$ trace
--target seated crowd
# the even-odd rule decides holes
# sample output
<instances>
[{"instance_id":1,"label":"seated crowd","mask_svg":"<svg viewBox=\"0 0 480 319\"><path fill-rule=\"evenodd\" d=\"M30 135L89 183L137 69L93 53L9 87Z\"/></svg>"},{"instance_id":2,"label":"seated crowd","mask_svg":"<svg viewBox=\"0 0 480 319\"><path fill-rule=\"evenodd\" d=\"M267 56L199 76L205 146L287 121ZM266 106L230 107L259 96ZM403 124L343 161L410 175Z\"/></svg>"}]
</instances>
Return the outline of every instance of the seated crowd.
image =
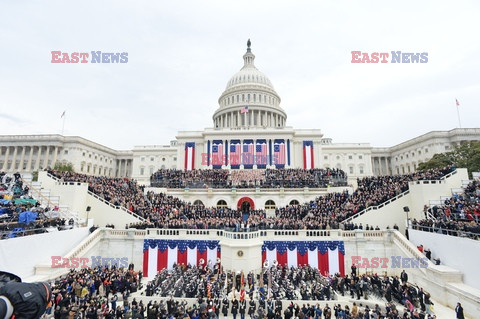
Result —
<instances>
[{"instance_id":1,"label":"seated crowd","mask_svg":"<svg viewBox=\"0 0 480 319\"><path fill-rule=\"evenodd\" d=\"M39 203L29 195L29 189L22 180L21 176L18 172L12 176L0 171L0 195L2 199L0 199L0 239L5 239L47 232L53 228L60 230L64 229L71 222L61 218L55 208L41 207Z\"/></svg>"},{"instance_id":2,"label":"seated crowd","mask_svg":"<svg viewBox=\"0 0 480 319\"><path fill-rule=\"evenodd\" d=\"M430 208L425 207L426 213L426 218L418 221L413 219L412 226L415 229L446 234L454 236L465 236L473 238L480 238L480 181L471 181L464 189L464 194L455 194L444 201L443 205L439 206L436 205ZM432 219L427 217L432 215Z\"/></svg>"},{"instance_id":3,"label":"seated crowd","mask_svg":"<svg viewBox=\"0 0 480 319\"><path fill-rule=\"evenodd\" d=\"M130 264L128 268L108 267L85 268L77 270L71 269L69 273L56 279L52 285L53 304L46 312L56 318L138 318L165 319L170 318L213 319L240 315L241 319L247 314L251 319L276 318L345 318L349 319L382 318L398 319L403 318L435 318L431 310L433 303L430 299L430 294L419 287L408 282L408 276L405 272L400 276L380 276L376 274L360 275L352 267L352 274L343 277L338 274L325 277L320 274L318 270L309 266L291 267L274 266L263 270L261 275L225 272L219 264L202 267L174 265L172 271L162 270L147 285L142 285L142 273L134 271L134 265ZM345 306L335 303L340 296L350 295ZM378 304L370 307L361 303L372 299ZM143 296L147 301L137 301L138 296ZM158 301L153 299L158 296L168 298Z\"/></svg>"},{"instance_id":4,"label":"seated crowd","mask_svg":"<svg viewBox=\"0 0 480 319\"><path fill-rule=\"evenodd\" d=\"M338 169L277 169L255 170L235 170L211 169L193 170L161 169L156 172L150 177L151 187L184 188L229 188L233 187L242 188L250 188L254 187L267 188L302 188L306 187L315 188L324 188L328 186L345 186L347 178L346 173Z\"/></svg>"},{"instance_id":5,"label":"seated crowd","mask_svg":"<svg viewBox=\"0 0 480 319\"><path fill-rule=\"evenodd\" d=\"M123 206L148 221L130 226L132 228L146 228L223 229L227 228L239 230L256 229L284 229L289 230L312 229L351 229L352 225L341 224L344 220L369 207L379 205L401 193L407 190L409 182L419 180L438 179L450 172L453 168L446 168L442 170L436 169L404 175L393 176L368 177L357 180L358 187L351 195L347 192L337 193L329 193L303 205L292 205L275 209L275 217L267 217L263 210L250 211L246 221L241 211L225 208L206 207L192 204L162 193L143 192L143 188L137 185L134 181L124 178L117 178L95 177L75 173L55 172L50 172L65 181L89 182L89 190L113 204Z\"/></svg>"}]
</instances>

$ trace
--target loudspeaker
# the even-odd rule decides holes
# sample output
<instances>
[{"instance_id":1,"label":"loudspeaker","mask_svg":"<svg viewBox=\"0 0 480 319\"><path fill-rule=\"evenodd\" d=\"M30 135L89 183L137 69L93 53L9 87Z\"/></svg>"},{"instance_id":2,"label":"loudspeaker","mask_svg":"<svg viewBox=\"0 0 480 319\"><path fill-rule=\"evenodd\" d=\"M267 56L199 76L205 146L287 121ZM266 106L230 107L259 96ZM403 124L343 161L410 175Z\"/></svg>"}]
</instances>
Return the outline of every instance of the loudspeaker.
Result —
<instances>
[{"instance_id":1,"label":"loudspeaker","mask_svg":"<svg viewBox=\"0 0 480 319\"><path fill-rule=\"evenodd\" d=\"M91 209L91 207L89 206L87 206L86 210L88 213Z\"/></svg>"},{"instance_id":2,"label":"loudspeaker","mask_svg":"<svg viewBox=\"0 0 480 319\"><path fill-rule=\"evenodd\" d=\"M404 206L403 208L404 212L409 212L410 211L408 206Z\"/></svg>"}]
</instances>

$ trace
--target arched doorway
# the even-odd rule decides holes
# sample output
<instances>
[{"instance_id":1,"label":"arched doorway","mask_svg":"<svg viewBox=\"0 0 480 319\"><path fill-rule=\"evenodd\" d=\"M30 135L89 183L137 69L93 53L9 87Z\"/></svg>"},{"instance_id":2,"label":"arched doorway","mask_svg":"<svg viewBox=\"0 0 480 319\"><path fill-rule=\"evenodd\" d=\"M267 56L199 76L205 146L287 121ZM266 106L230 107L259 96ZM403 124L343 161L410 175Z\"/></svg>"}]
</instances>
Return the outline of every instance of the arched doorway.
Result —
<instances>
[{"instance_id":1,"label":"arched doorway","mask_svg":"<svg viewBox=\"0 0 480 319\"><path fill-rule=\"evenodd\" d=\"M244 222L247 222L249 215L250 210L253 210L255 207L254 203L252 199L248 197L242 197L237 203L237 209L239 209L242 213L242 218Z\"/></svg>"},{"instance_id":2,"label":"arched doorway","mask_svg":"<svg viewBox=\"0 0 480 319\"><path fill-rule=\"evenodd\" d=\"M248 207L249 209L254 210L255 209L255 205L253 200L249 197L241 197L237 203L237 209L243 210L244 207Z\"/></svg>"}]
</instances>

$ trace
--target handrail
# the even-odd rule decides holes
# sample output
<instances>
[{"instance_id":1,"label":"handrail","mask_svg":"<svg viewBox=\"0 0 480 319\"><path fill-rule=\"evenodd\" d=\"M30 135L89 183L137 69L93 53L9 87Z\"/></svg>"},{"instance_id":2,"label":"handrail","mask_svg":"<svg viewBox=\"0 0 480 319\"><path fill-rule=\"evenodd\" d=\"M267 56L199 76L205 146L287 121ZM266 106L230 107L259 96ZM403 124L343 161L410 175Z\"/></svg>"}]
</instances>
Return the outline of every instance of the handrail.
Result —
<instances>
[{"instance_id":1,"label":"handrail","mask_svg":"<svg viewBox=\"0 0 480 319\"><path fill-rule=\"evenodd\" d=\"M419 225L410 225L409 229L421 231L434 233L438 234L443 235L458 237L466 237L472 239L480 238L480 233L466 232L467 231L448 229L446 228L434 227Z\"/></svg>"},{"instance_id":2,"label":"handrail","mask_svg":"<svg viewBox=\"0 0 480 319\"><path fill-rule=\"evenodd\" d=\"M48 229L52 229L53 228L57 229L57 231L61 231L73 229L75 227L68 225L64 225L60 226L55 226L39 228L28 229L20 230L15 231L15 234L21 234L23 235L13 237L11 238L24 237L28 235L36 235L38 231L39 233L37 234L49 233ZM15 229L10 229L12 230L4 231L0 231L0 239L6 240L7 239L12 239L9 237L3 238L4 235L8 235ZM58 228L63 228L61 227L67 227L64 229L60 229ZM32 233L33 234L28 234L28 233Z\"/></svg>"},{"instance_id":3,"label":"handrail","mask_svg":"<svg viewBox=\"0 0 480 319\"><path fill-rule=\"evenodd\" d=\"M360 216L369 211L373 210L377 210L398 199L408 194L409 194L410 190L406 190L406 191L376 206L370 206L363 210L349 217L342 222L343 223L345 223L351 221L355 218Z\"/></svg>"},{"instance_id":4,"label":"handrail","mask_svg":"<svg viewBox=\"0 0 480 319\"><path fill-rule=\"evenodd\" d=\"M53 179L58 182L59 181L61 180L57 177L47 172L47 176Z\"/></svg>"},{"instance_id":5,"label":"handrail","mask_svg":"<svg viewBox=\"0 0 480 319\"><path fill-rule=\"evenodd\" d=\"M48 206L54 208L52 207L56 207L56 205L48 198L41 194L41 190L38 190L33 187L32 184L31 184L26 181L22 179L23 183L24 183L29 187L30 191L34 191L38 193L38 198L41 198L47 201Z\"/></svg>"},{"instance_id":6,"label":"handrail","mask_svg":"<svg viewBox=\"0 0 480 319\"><path fill-rule=\"evenodd\" d=\"M130 211L129 210L122 206L117 206L109 202L103 198L88 190L87 193L97 199L106 204L112 208L119 209L129 214L143 222L144 222L148 221L144 218Z\"/></svg>"},{"instance_id":7,"label":"handrail","mask_svg":"<svg viewBox=\"0 0 480 319\"><path fill-rule=\"evenodd\" d=\"M399 244L411 254L415 256L414 257L419 259L426 258L426 256L422 254L419 250L398 231L394 231L393 234L394 241L395 241ZM433 266L433 264L429 259L428 262L427 260L428 266ZM426 269L424 268L419 268L422 272L426 273Z\"/></svg>"},{"instance_id":8,"label":"handrail","mask_svg":"<svg viewBox=\"0 0 480 319\"><path fill-rule=\"evenodd\" d=\"M457 170L456 169L451 172L442 177L440 177L440 180L443 180L449 178L454 175L457 174Z\"/></svg>"}]
</instances>

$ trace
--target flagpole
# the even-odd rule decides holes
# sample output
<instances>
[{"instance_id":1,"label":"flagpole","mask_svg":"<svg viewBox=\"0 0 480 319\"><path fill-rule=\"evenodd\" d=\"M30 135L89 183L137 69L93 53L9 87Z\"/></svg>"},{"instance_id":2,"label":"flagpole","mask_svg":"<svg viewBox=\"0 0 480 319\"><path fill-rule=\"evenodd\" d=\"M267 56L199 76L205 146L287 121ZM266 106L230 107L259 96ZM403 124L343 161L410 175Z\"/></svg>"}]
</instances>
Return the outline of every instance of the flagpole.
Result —
<instances>
[{"instance_id":1,"label":"flagpole","mask_svg":"<svg viewBox=\"0 0 480 319\"><path fill-rule=\"evenodd\" d=\"M462 128L461 124L459 110L459 106L457 102L457 113L459 125L459 128Z\"/></svg>"},{"instance_id":2,"label":"flagpole","mask_svg":"<svg viewBox=\"0 0 480 319\"><path fill-rule=\"evenodd\" d=\"M62 137L64 134L65 120L66 116L66 112L65 110L62 114L63 121L62 126Z\"/></svg>"}]
</instances>

